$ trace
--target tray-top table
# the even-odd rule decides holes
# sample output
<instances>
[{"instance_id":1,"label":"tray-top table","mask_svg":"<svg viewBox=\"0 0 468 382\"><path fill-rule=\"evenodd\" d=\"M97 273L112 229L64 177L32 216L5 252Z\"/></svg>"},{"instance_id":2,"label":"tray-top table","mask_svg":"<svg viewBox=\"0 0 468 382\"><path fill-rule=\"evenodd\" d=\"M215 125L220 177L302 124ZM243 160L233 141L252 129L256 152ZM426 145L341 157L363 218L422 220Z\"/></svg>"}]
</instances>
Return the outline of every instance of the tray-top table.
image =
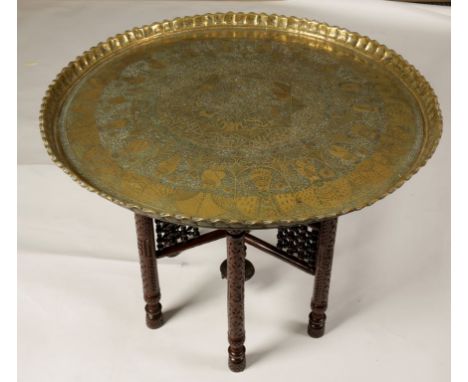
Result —
<instances>
[{"instance_id":1,"label":"tray-top table","mask_svg":"<svg viewBox=\"0 0 468 382\"><path fill-rule=\"evenodd\" d=\"M69 64L49 87L41 109L41 131L47 150L57 164L83 186L114 202L135 212L148 326L157 328L162 322L159 285L155 258L176 254L185 249L227 236L228 258L221 268L228 281L229 363L232 370L240 372L245 366L243 294L245 278L253 275L253 266L245 260L245 243L251 244L316 276L308 334L317 337L323 335L337 217L370 205L398 188L422 166L435 150L442 131L440 111L433 91L421 74L396 53L375 41L346 30L309 20L266 14L221 13L182 18L133 29L97 45ZM278 228L278 242L276 246L256 238L248 231L260 228ZM197 226L219 229L200 236ZM156 243L154 234L153 218L156 222Z\"/></svg>"}]
</instances>

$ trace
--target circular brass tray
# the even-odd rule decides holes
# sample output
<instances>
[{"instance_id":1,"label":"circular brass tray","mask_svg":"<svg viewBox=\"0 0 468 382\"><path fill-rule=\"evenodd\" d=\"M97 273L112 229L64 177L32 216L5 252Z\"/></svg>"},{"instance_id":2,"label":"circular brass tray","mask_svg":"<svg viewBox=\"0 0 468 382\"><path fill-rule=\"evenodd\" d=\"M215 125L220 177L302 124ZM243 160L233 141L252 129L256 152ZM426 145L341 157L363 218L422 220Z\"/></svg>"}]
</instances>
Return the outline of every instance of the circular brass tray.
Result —
<instances>
[{"instance_id":1,"label":"circular brass tray","mask_svg":"<svg viewBox=\"0 0 468 382\"><path fill-rule=\"evenodd\" d=\"M393 191L417 171L435 151L442 129L440 110L433 90L417 70L396 53L375 41L346 30L299 18L264 14L222 13L180 18L134 29L97 45L69 64L49 87L41 108L41 132L49 154L58 165L82 185L113 202L137 212L171 222L221 228L262 228L298 224L337 216L368 206Z\"/></svg>"}]
</instances>

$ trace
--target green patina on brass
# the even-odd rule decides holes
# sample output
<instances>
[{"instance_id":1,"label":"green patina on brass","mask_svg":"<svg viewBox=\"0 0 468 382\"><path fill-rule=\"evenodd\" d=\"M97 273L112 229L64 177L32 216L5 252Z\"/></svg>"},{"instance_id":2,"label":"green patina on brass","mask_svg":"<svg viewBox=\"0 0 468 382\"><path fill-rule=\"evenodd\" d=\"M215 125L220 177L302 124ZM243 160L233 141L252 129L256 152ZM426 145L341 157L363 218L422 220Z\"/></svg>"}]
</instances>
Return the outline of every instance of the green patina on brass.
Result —
<instances>
[{"instance_id":1,"label":"green patina on brass","mask_svg":"<svg viewBox=\"0 0 468 382\"><path fill-rule=\"evenodd\" d=\"M108 57L81 77L67 95L56 120L58 142L73 171L99 190L127 204L186 219L221 221L302 221L334 215L360 208L384 195L414 168L425 142L425 120L418 100L405 83L378 61L348 47L325 39L292 35L273 30L221 28L193 31L145 41Z\"/></svg>"}]
</instances>

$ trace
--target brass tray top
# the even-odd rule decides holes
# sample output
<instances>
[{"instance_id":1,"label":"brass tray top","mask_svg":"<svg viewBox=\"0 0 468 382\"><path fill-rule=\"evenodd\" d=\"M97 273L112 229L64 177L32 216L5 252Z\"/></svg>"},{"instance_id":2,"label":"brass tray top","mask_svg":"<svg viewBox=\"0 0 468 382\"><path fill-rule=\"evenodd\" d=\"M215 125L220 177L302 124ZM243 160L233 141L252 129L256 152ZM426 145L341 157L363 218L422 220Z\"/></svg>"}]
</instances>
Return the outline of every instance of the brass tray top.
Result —
<instances>
[{"instance_id":1,"label":"brass tray top","mask_svg":"<svg viewBox=\"0 0 468 382\"><path fill-rule=\"evenodd\" d=\"M113 202L139 213L175 223L224 228L263 228L299 224L337 216L368 206L398 188L420 168L434 152L442 131L441 113L434 92L419 72L396 53L375 41L346 30L309 20L275 15L231 12L173 19L128 31L92 48L63 69L46 93L41 110L41 133L49 154L58 165L82 185Z\"/></svg>"}]
</instances>

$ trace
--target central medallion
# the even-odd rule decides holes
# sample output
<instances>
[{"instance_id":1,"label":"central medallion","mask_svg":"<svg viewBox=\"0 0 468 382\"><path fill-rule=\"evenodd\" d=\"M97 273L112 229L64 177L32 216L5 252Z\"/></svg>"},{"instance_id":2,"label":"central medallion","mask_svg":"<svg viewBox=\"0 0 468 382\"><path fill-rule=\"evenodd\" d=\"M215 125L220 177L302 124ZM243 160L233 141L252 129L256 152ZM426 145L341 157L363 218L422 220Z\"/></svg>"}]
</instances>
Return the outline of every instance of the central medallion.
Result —
<instances>
[{"instance_id":1,"label":"central medallion","mask_svg":"<svg viewBox=\"0 0 468 382\"><path fill-rule=\"evenodd\" d=\"M205 39L207 40L178 42L177 47L169 43L153 49L142 49L114 73L114 78L104 86L96 111L96 119L102 145L107 148L123 169L134 168L142 175L153 178L166 185L193 190L199 189L222 194L248 195L260 192L284 193L307 187L316 182L323 182L345 174L372 152L379 130L369 126L377 126L378 112L381 100L367 95L373 85L361 79L361 73L351 65L343 66L325 51L313 51L300 44L285 44L273 40L225 39Z\"/></svg>"}]
</instances>

